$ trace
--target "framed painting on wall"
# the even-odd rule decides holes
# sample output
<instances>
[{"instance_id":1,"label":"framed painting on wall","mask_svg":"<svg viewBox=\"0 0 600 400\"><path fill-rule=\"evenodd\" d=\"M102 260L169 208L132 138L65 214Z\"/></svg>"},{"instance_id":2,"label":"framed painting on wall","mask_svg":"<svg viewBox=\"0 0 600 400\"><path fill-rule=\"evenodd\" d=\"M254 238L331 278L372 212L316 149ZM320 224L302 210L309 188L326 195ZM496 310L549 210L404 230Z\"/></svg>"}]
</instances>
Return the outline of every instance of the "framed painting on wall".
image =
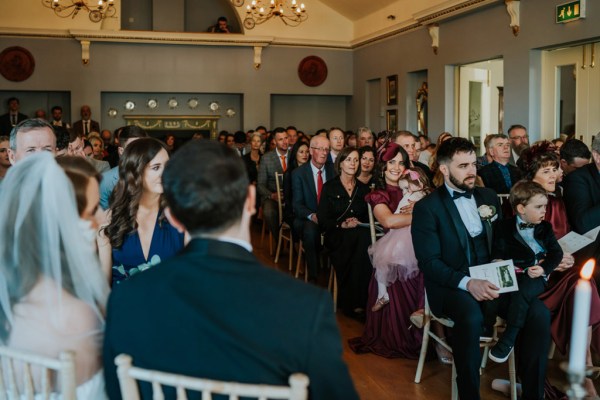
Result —
<instances>
[{"instance_id":1,"label":"framed painting on wall","mask_svg":"<svg viewBox=\"0 0 600 400\"><path fill-rule=\"evenodd\" d=\"M397 129L397 110L393 109L394 110L386 110L386 130L391 131L396 131Z\"/></svg>"},{"instance_id":2,"label":"framed painting on wall","mask_svg":"<svg viewBox=\"0 0 600 400\"><path fill-rule=\"evenodd\" d=\"M397 103L397 82L398 76L396 75L391 75L393 76L388 76L386 80L387 86L387 105L396 105Z\"/></svg>"}]
</instances>

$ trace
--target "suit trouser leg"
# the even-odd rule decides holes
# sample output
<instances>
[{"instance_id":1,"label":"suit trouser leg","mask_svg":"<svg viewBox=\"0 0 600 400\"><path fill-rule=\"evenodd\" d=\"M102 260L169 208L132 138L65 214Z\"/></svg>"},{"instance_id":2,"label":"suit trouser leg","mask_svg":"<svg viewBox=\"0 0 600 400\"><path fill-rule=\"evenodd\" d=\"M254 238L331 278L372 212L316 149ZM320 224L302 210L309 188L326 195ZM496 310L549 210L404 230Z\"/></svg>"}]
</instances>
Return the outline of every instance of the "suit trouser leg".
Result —
<instances>
[{"instance_id":1,"label":"suit trouser leg","mask_svg":"<svg viewBox=\"0 0 600 400\"><path fill-rule=\"evenodd\" d=\"M526 318L525 323L520 333L520 337L517 345L518 357L518 369L521 378L523 391L522 394L522 400L540 400L544 398L544 382L546 375L547 363L551 337L550 334L550 313L542 301L538 299L534 299L530 303Z\"/></svg>"},{"instance_id":2,"label":"suit trouser leg","mask_svg":"<svg viewBox=\"0 0 600 400\"><path fill-rule=\"evenodd\" d=\"M522 328L526 320L529 307L532 301L536 299L545 290L545 286L543 278L531 278L528 276L523 276L518 279L519 290L514 292L509 292L510 300L510 306L508 307L506 320L509 326L518 328Z\"/></svg>"},{"instance_id":3,"label":"suit trouser leg","mask_svg":"<svg viewBox=\"0 0 600 400\"><path fill-rule=\"evenodd\" d=\"M319 260L319 250L321 246L321 240L320 231L318 225L311 221L305 221L303 227L302 238L308 270L308 274L309 279L316 279L318 274Z\"/></svg>"},{"instance_id":4,"label":"suit trouser leg","mask_svg":"<svg viewBox=\"0 0 600 400\"><path fill-rule=\"evenodd\" d=\"M457 373L457 383L460 400L480 400L480 379L479 370L481 358L479 339L482 331L483 317L480 305L468 292L458 289L443 289L443 309L441 315L449 316L454 322L454 327L452 331L452 343L453 355Z\"/></svg>"},{"instance_id":5,"label":"suit trouser leg","mask_svg":"<svg viewBox=\"0 0 600 400\"><path fill-rule=\"evenodd\" d=\"M269 230L272 234L276 241L277 241L279 233L279 223L278 206L277 202L271 199L265 199L263 203L263 218L265 219L267 226Z\"/></svg>"}]
</instances>

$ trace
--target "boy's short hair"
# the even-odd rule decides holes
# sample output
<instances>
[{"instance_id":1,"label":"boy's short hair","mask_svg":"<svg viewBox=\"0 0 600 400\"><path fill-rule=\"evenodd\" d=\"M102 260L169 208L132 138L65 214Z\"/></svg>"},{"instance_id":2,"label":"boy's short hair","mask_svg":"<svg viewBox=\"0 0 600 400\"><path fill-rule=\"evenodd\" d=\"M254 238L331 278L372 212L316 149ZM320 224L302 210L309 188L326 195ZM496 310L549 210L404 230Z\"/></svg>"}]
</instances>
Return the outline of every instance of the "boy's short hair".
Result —
<instances>
[{"instance_id":1,"label":"boy's short hair","mask_svg":"<svg viewBox=\"0 0 600 400\"><path fill-rule=\"evenodd\" d=\"M536 182L528 180L521 180L514 185L511 189L509 197L509 201L514 212L517 213L517 206L520 204L527 205L532 198L537 195L542 195L547 198L547 192L541 185Z\"/></svg>"}]
</instances>

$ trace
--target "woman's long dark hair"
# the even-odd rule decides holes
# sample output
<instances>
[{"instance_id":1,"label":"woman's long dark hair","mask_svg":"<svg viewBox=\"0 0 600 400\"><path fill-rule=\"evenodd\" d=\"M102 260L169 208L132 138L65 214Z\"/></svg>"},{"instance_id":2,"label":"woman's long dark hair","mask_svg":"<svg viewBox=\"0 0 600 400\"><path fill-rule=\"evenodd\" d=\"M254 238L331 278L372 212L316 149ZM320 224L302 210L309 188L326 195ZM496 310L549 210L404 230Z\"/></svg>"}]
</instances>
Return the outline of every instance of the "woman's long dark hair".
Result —
<instances>
[{"instance_id":1,"label":"woman's long dark hair","mask_svg":"<svg viewBox=\"0 0 600 400\"><path fill-rule=\"evenodd\" d=\"M387 167L387 162L396 157L400 152L402 159L402 161L406 168L410 168L410 160L407 152L399 145L393 142L388 142L382 146L379 151L379 157L373 171L373 176L375 183L375 188L378 189L385 190L386 188L385 172Z\"/></svg>"},{"instance_id":2,"label":"woman's long dark hair","mask_svg":"<svg viewBox=\"0 0 600 400\"><path fill-rule=\"evenodd\" d=\"M296 158L298 152L301 146L306 145L308 150L309 148L310 150L310 145L308 141L305 139L301 139L299 138L292 148L289 157L289 163L287 170L292 170L298 167L298 164ZM309 158L307 162L311 161L310 160L310 155Z\"/></svg>"},{"instance_id":3,"label":"woman's long dark hair","mask_svg":"<svg viewBox=\"0 0 600 400\"><path fill-rule=\"evenodd\" d=\"M140 138L127 145L119 163L119 179L111 195L110 205L111 215L111 221L104 231L113 248L121 248L125 235L136 231L138 227L136 217L143 190L143 181L145 168L161 150L167 151L166 146L160 141L153 138ZM161 209L164 208L163 199L161 195Z\"/></svg>"}]
</instances>

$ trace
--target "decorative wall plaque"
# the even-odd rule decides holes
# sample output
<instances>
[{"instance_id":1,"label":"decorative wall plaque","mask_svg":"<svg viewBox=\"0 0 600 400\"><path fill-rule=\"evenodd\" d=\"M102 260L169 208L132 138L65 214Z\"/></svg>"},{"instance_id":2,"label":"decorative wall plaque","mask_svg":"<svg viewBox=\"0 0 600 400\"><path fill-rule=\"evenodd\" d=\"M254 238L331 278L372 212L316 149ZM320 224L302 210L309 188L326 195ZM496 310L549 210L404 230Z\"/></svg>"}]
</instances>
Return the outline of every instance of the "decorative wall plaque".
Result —
<instances>
[{"instance_id":1,"label":"decorative wall plaque","mask_svg":"<svg viewBox=\"0 0 600 400\"><path fill-rule=\"evenodd\" d=\"M13 46L15 47L9 47L3 50L0 54L0 74L8 80L15 82L20 82L29 78L33 73L35 66L35 62L31 53L23 47Z\"/></svg>"},{"instance_id":2,"label":"decorative wall plaque","mask_svg":"<svg viewBox=\"0 0 600 400\"><path fill-rule=\"evenodd\" d=\"M317 56L308 56L301 61L298 68L298 74L301 81L306 85L312 87L320 86L326 79L328 73L327 66L324 60Z\"/></svg>"}]
</instances>

